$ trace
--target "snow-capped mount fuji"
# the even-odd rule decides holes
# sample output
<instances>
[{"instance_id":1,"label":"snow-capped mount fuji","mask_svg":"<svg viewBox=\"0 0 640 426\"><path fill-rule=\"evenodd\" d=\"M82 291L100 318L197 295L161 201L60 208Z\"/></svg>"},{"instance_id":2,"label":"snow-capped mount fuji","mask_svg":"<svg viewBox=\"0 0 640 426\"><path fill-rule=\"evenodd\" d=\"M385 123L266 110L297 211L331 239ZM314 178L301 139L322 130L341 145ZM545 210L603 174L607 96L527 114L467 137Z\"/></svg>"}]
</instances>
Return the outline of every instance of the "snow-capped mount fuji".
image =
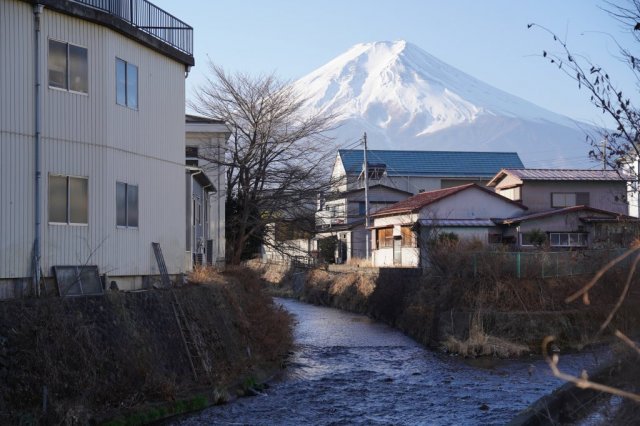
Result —
<instances>
[{"instance_id":1,"label":"snow-capped mount fuji","mask_svg":"<svg viewBox=\"0 0 640 426\"><path fill-rule=\"evenodd\" d=\"M584 130L592 127L547 110L489 85L443 62L416 46L404 41L359 44L296 82L296 86L307 99L306 113L330 112L338 115L340 125L335 134L339 143L358 139L366 130L371 148L385 149L484 151L516 151L527 167L589 167L594 165L588 158L590 147L585 141Z\"/></svg>"}]
</instances>

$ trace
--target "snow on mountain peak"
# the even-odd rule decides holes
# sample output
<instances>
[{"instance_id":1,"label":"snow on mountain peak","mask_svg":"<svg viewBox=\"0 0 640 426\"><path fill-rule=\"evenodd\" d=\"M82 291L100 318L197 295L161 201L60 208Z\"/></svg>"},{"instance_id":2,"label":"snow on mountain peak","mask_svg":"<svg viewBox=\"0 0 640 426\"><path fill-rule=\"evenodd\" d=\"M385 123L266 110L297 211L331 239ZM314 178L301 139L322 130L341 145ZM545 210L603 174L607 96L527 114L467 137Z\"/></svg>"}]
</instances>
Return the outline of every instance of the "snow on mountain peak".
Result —
<instances>
[{"instance_id":1,"label":"snow on mountain peak","mask_svg":"<svg viewBox=\"0 0 640 426\"><path fill-rule=\"evenodd\" d=\"M541 138L562 143L558 137L548 137L554 133L548 130L553 126L563 138L581 131L572 119L551 112L487 84L445 63L413 44L403 40L357 44L342 54L294 83L308 100L306 107L309 114L331 112L339 115L342 125L341 136L352 139L364 131L374 132L379 142L376 147L392 149L411 149L504 150L507 146L512 151L524 152L529 149L522 144L543 142L536 139ZM555 148L554 160L562 162L569 154ZM578 149L584 152L585 163L589 147L582 143ZM536 163L544 160L542 155L531 156ZM538 135L531 131L533 127L545 130ZM526 165L528 160L521 154Z\"/></svg>"}]
</instances>

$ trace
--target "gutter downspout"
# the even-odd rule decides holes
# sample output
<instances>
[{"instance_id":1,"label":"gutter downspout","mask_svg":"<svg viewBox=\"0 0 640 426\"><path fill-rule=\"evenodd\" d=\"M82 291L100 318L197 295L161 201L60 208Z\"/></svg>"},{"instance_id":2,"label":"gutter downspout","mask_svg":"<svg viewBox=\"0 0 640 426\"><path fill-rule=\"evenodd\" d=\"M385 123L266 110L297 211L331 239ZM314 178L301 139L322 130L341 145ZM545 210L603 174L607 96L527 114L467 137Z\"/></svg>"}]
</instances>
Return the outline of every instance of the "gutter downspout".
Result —
<instances>
[{"instance_id":1,"label":"gutter downspout","mask_svg":"<svg viewBox=\"0 0 640 426\"><path fill-rule=\"evenodd\" d=\"M210 206L211 199L211 195L214 191L206 189L210 187L213 188L214 186L212 183L207 185L203 186L203 208L207 210L205 216L207 219L206 225L203 229L203 235L205 243L205 252L208 256L208 248L207 241L211 239L211 204ZM211 253L212 267L214 263L213 256Z\"/></svg>"},{"instance_id":2,"label":"gutter downspout","mask_svg":"<svg viewBox=\"0 0 640 426\"><path fill-rule=\"evenodd\" d=\"M35 144L34 148L35 174L35 201L34 199L35 223L34 249L33 256L33 284L36 296L40 297L41 263L41 160L41 118L40 114L41 106L41 98L40 91L41 87L40 64L40 20L43 9L43 5L39 4L34 4L34 20L35 54L34 67L35 75L34 79L35 87L34 105L35 111Z\"/></svg>"}]
</instances>

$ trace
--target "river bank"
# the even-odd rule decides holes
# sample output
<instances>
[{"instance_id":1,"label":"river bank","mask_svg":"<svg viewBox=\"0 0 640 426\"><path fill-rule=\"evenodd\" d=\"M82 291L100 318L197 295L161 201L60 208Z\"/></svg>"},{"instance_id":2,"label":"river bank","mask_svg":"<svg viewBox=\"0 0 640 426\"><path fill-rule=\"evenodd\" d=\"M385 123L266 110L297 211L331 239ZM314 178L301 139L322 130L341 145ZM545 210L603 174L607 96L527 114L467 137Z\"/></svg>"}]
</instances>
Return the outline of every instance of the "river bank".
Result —
<instances>
[{"instance_id":1,"label":"river bank","mask_svg":"<svg viewBox=\"0 0 640 426\"><path fill-rule=\"evenodd\" d=\"M454 277L423 275L416 270L359 268L297 270L279 265L254 264L272 294L364 314L398 329L422 344L441 351L468 357L485 356L509 358L536 355L528 360L541 360L542 342L546 336L556 336L553 345L546 349L561 352L561 365L574 353L599 353L610 361L594 376L596 381L637 394L640 372L636 367L638 354L608 332L600 333L599 329L612 311L626 280L626 270L612 270L589 293L589 305L581 302L565 303L566 297L584 286L590 277L580 276L549 279L499 279L467 280ZM570 383L553 394L543 397L514 420L514 426L551 424L555 421L574 424L628 424L629 420L637 418L638 406L634 401L591 390L583 391ZM640 312L636 309L640 296L636 278L607 330L619 330L630 336L637 336L640 329Z\"/></svg>"},{"instance_id":2,"label":"river bank","mask_svg":"<svg viewBox=\"0 0 640 426\"><path fill-rule=\"evenodd\" d=\"M236 270L203 278L207 284L193 284L170 290L153 290L129 293L109 292L99 297L24 299L1 302L0 308L0 424L77 424L109 422L109 424L141 424L179 413L203 408L214 403L224 402L249 389L279 369L291 346L291 320L287 313L273 304L271 298L262 294L257 276L248 270ZM179 302L201 361L196 378L190 365L190 360L173 307L175 300Z\"/></svg>"},{"instance_id":3,"label":"river bank","mask_svg":"<svg viewBox=\"0 0 640 426\"><path fill-rule=\"evenodd\" d=\"M321 268L306 270L296 270L284 265L270 265L254 263L252 267L261 275L269 292L277 296L292 297L309 303L334 307L352 312L361 313L394 327L426 346L466 356L488 355L502 357L510 357L541 353L541 343L546 336L555 336L554 347L564 352L579 350L587 346L610 341L608 334L598 334L599 327L605 321L621 292L624 281L622 272L614 271L606 276L602 285L594 287L590 293L591 304L586 305L579 301L569 304L563 302L567 296L583 286L590 277L580 276L545 279L523 279L505 278L493 280L483 278L473 280L424 274L414 269L397 269L349 268L338 272ZM631 290L614 318L611 327L633 336L640 330L640 313L636 308L640 295L637 290Z\"/></svg>"},{"instance_id":4,"label":"river bank","mask_svg":"<svg viewBox=\"0 0 640 426\"><path fill-rule=\"evenodd\" d=\"M281 304L295 317L294 345L285 370L262 394L252 398L242 398L231 404L216 406L175 420L172 425L190 426L235 424L252 425L418 425L504 425L534 401L562 384L561 380L553 377L544 361L538 358L511 360L502 360L494 358L468 359L431 351L396 329L359 314L322 306L316 306L290 299L278 299ZM603 359L584 352L563 356L562 363L567 372L578 375L583 368L592 371Z\"/></svg>"}]
</instances>

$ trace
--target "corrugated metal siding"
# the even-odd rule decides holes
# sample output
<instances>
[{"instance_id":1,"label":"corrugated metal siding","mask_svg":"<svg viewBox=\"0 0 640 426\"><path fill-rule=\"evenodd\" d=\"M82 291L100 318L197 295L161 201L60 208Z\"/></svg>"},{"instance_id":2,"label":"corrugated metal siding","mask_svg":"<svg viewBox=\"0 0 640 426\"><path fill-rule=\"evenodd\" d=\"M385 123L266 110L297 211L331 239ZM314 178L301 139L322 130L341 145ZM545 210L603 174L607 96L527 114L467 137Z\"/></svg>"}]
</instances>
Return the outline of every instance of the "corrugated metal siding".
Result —
<instances>
[{"instance_id":1,"label":"corrugated metal siding","mask_svg":"<svg viewBox=\"0 0 640 426\"><path fill-rule=\"evenodd\" d=\"M226 180L225 168L200 158L199 165L204 171L215 187L217 192L211 194L209 198L210 211L209 209L209 238L213 239L213 254L214 260L224 260L226 243L225 238L225 224ZM200 154L206 157L223 157L225 152L225 147L227 138L224 134L217 132L205 132L195 131L187 124L186 143L187 146L196 146L200 147ZM190 229L191 224L190 220L191 214L187 213L187 229ZM191 203L190 197L187 201L187 210L189 211ZM192 262L189 259L188 266ZM187 193L191 193L189 188Z\"/></svg>"},{"instance_id":2,"label":"corrugated metal siding","mask_svg":"<svg viewBox=\"0 0 640 426\"><path fill-rule=\"evenodd\" d=\"M48 276L52 265L87 263L99 265L101 271L114 275L143 275L157 272L150 242L161 242L169 273L182 271L185 244L184 219L184 70L183 66L112 31L94 24L45 9L42 20L41 56L43 89L43 165L43 270ZM33 239L33 188L32 148L33 132L33 92L23 88L31 83L33 64L32 12L28 4L15 1L2 1L0 5L2 76L8 75L5 64L15 61L21 64L9 66L10 77L0 79L3 94L0 98L3 142L0 146L2 163L0 186L2 193L0 228L3 241L6 233L15 232L9 243L16 255L3 253L0 262L0 278L28 274L29 256ZM47 182L50 173L89 177L89 226L48 225L47 217ZM89 94L77 94L48 88L46 63L49 37L88 48L89 62ZM115 60L116 56L139 66L139 111L115 104ZM118 229L115 224L115 190L116 180L139 186L139 229ZM22 171L24 183L7 184L17 170L8 171L5 163ZM17 128L28 135L20 139L5 130ZM16 199L20 207L6 206L5 199ZM19 118L7 117L5 111L17 109Z\"/></svg>"},{"instance_id":3,"label":"corrugated metal siding","mask_svg":"<svg viewBox=\"0 0 640 426\"><path fill-rule=\"evenodd\" d=\"M573 169L514 169L516 170L509 169L507 172L524 180L539 180L582 181L624 181L624 178L620 176L618 172L613 170L595 170Z\"/></svg>"},{"instance_id":4,"label":"corrugated metal siding","mask_svg":"<svg viewBox=\"0 0 640 426\"><path fill-rule=\"evenodd\" d=\"M34 185L33 141L34 115L33 107L34 87L33 83L34 65L33 44L34 46L32 7L27 3L15 1L1 1L0 6L0 250L0 277L22 277L30 275L30 257L32 248L34 221L33 211Z\"/></svg>"}]
</instances>

